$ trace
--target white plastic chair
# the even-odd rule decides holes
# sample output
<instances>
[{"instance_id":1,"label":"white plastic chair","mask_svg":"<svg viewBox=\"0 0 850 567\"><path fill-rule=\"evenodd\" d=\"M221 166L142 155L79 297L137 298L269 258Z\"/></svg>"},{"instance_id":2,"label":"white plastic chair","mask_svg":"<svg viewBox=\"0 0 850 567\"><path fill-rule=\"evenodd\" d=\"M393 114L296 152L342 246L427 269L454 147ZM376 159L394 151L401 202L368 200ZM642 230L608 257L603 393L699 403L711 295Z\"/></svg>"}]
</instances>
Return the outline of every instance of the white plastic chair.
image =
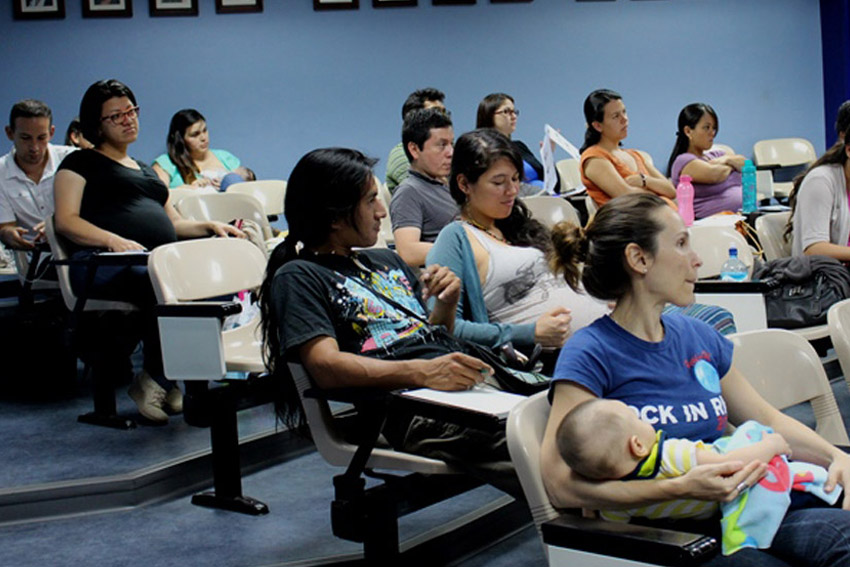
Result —
<instances>
[{"instance_id":1,"label":"white plastic chair","mask_svg":"<svg viewBox=\"0 0 850 567\"><path fill-rule=\"evenodd\" d=\"M206 238L162 245L153 250L148 260L149 273L158 302L165 305L186 304L207 298L234 295L240 291L258 289L262 282L267 261L258 248L246 240L233 238ZM221 320L212 318L205 322L184 320L159 321L165 373L170 380L219 380L229 371L250 372L262 372L265 368L262 359L262 342L259 333L260 318L258 313L250 322L234 329L221 331Z\"/></svg>"},{"instance_id":2,"label":"white plastic chair","mask_svg":"<svg viewBox=\"0 0 850 567\"><path fill-rule=\"evenodd\" d=\"M206 193L205 191L198 189L178 188L169 189L169 199L172 205L177 208L179 203L186 197ZM211 193L214 191L208 191Z\"/></svg>"},{"instance_id":3,"label":"white plastic chair","mask_svg":"<svg viewBox=\"0 0 850 567\"><path fill-rule=\"evenodd\" d=\"M802 138L782 138L776 139L761 140L755 143L753 148L754 164L760 168L780 168L807 165L815 161L817 156L811 142ZM777 195L786 196L790 193L792 182L784 182L778 183L774 182L774 191Z\"/></svg>"},{"instance_id":4,"label":"white plastic chair","mask_svg":"<svg viewBox=\"0 0 850 567\"><path fill-rule=\"evenodd\" d=\"M652 156L647 152L643 150L636 150L643 158L647 166L654 166L654 162Z\"/></svg>"},{"instance_id":5,"label":"white plastic chair","mask_svg":"<svg viewBox=\"0 0 850 567\"><path fill-rule=\"evenodd\" d=\"M341 467L348 466L358 446L344 440L334 421L333 414L327 401L305 395L307 391L316 387L304 366L298 363L289 363L289 369L303 407L312 438L319 453L325 461L334 466ZM375 447L369 457L366 467L376 469L390 469L431 474L454 474L458 472L443 461L428 458L413 454L396 451L390 448Z\"/></svg>"},{"instance_id":6,"label":"white plastic chair","mask_svg":"<svg viewBox=\"0 0 850 567\"><path fill-rule=\"evenodd\" d=\"M378 188L378 196L387 211L387 215L381 220L381 226L378 241L373 248L385 248L394 244L394 238L390 216L390 207L391 195L386 185L376 176L374 176L375 183Z\"/></svg>"},{"instance_id":7,"label":"white plastic chair","mask_svg":"<svg viewBox=\"0 0 850 567\"><path fill-rule=\"evenodd\" d=\"M189 424L210 426L214 491L193 495L192 502L197 505L256 515L267 513L269 508L263 503L242 494L236 411L241 408L271 402L271 394L265 384L270 377L230 381L226 386L210 388L208 382L224 379L227 372L263 373L262 342L259 330L259 313L241 326L223 331L223 319L232 303L196 300L233 295L240 291L258 289L264 277L266 259L258 248L246 240L233 238L209 238L165 244L154 249L148 260L148 268L158 303L158 316L164 371L167 379L185 381L184 416Z\"/></svg>"},{"instance_id":8,"label":"white plastic chair","mask_svg":"<svg viewBox=\"0 0 850 567\"><path fill-rule=\"evenodd\" d=\"M736 153L732 147L725 144L714 143L709 151L718 150L722 151L728 155L734 155Z\"/></svg>"},{"instance_id":9,"label":"white plastic chair","mask_svg":"<svg viewBox=\"0 0 850 567\"><path fill-rule=\"evenodd\" d=\"M223 193L204 194L188 196L179 201L176 207L179 213L185 218L193 220L213 220L227 223L233 220L242 218L254 221L261 227L265 241L271 239L274 235L262 204L257 198L251 195L227 192Z\"/></svg>"},{"instance_id":10,"label":"white plastic chair","mask_svg":"<svg viewBox=\"0 0 850 567\"><path fill-rule=\"evenodd\" d=\"M766 214L759 216L755 222L755 229L765 254L765 259L768 261L791 256L791 245L790 238L786 240L784 235L787 224L790 217L790 212L779 212Z\"/></svg>"},{"instance_id":11,"label":"white plastic chair","mask_svg":"<svg viewBox=\"0 0 850 567\"><path fill-rule=\"evenodd\" d=\"M850 386L850 299L846 299L833 305L829 310L827 314L827 323L832 344L835 350L845 380Z\"/></svg>"},{"instance_id":12,"label":"white plastic chair","mask_svg":"<svg viewBox=\"0 0 850 567\"><path fill-rule=\"evenodd\" d=\"M653 565L653 554L649 547L656 541L692 536L694 540L700 540L699 536L666 530L661 530L580 517L577 513L563 514L553 507L545 490L540 469L540 449L551 409L546 392L540 392L517 404L510 412L507 423L507 438L508 448L536 527L543 539L543 545L550 567L591 566L595 567L620 566L640 566ZM565 546L548 543L544 533L547 527L556 535L562 526L543 525L549 522L557 523L568 520L571 545ZM588 541L594 541L596 551L587 551L580 549ZM698 559L690 562L683 560L677 564L687 565L699 563ZM642 556L639 560L632 559L636 548Z\"/></svg>"},{"instance_id":13,"label":"white plastic chair","mask_svg":"<svg viewBox=\"0 0 850 567\"><path fill-rule=\"evenodd\" d=\"M588 217L588 223L592 219L598 209L598 205L596 203L590 195L585 195L585 206L587 211Z\"/></svg>"},{"instance_id":14,"label":"white plastic chair","mask_svg":"<svg viewBox=\"0 0 850 567\"><path fill-rule=\"evenodd\" d=\"M780 410L804 402L811 402L817 424L816 431L832 444L846 445L850 443L838 406L819 356L808 341L796 333L779 329L766 329L735 334L728 337L735 345L733 364L746 378L767 402Z\"/></svg>"},{"instance_id":15,"label":"white plastic chair","mask_svg":"<svg viewBox=\"0 0 850 567\"><path fill-rule=\"evenodd\" d=\"M550 229L559 222L565 221L580 226L581 224L578 213L570 203L564 199L559 197L543 196L536 196L534 197L527 197L522 199L523 203L527 206L533 218L534 218Z\"/></svg>"},{"instance_id":16,"label":"white plastic chair","mask_svg":"<svg viewBox=\"0 0 850 567\"><path fill-rule=\"evenodd\" d=\"M91 368L93 391L94 411L77 417L79 422L121 429L130 429L136 426L131 419L118 416L115 398L114 384L96 364ZM110 311L129 312L138 310L136 306L128 302L88 298L81 303L71 286L69 264L56 263L56 270L59 288L66 307L72 314L72 327L80 322L76 318L84 312L106 312ZM56 233L53 215L45 219L45 233L54 261L67 261L70 255L68 251L66 239Z\"/></svg>"},{"instance_id":17,"label":"white plastic chair","mask_svg":"<svg viewBox=\"0 0 850 567\"><path fill-rule=\"evenodd\" d=\"M561 182L561 193L583 187L580 170L580 161L574 158L568 158L557 161L556 166Z\"/></svg>"},{"instance_id":18,"label":"white plastic chair","mask_svg":"<svg viewBox=\"0 0 850 567\"><path fill-rule=\"evenodd\" d=\"M261 204L267 216L274 216L283 214L284 210L284 203L287 184L286 180L257 180L234 183L227 187L227 193L234 193L251 195L257 199Z\"/></svg>"},{"instance_id":19,"label":"white plastic chair","mask_svg":"<svg viewBox=\"0 0 850 567\"><path fill-rule=\"evenodd\" d=\"M733 246L737 247L739 259L748 267L751 276L754 263L753 253L745 239L734 227L726 226L701 226L695 225L690 228L690 239L692 248L697 252L703 262L698 271L698 277L702 279L720 276L722 265L729 259L729 249Z\"/></svg>"}]
</instances>

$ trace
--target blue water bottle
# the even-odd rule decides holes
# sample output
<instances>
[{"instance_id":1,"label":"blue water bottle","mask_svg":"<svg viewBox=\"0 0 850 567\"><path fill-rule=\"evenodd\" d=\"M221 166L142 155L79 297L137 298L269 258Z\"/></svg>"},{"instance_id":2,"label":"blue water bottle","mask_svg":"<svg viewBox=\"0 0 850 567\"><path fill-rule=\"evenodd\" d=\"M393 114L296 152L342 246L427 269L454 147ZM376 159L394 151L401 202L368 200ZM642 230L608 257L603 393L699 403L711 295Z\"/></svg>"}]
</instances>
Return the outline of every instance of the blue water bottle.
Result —
<instances>
[{"instance_id":1,"label":"blue water bottle","mask_svg":"<svg viewBox=\"0 0 850 567\"><path fill-rule=\"evenodd\" d=\"M746 214L753 213L756 209L756 170L752 161L747 159L742 170L742 212Z\"/></svg>"},{"instance_id":2,"label":"blue water bottle","mask_svg":"<svg viewBox=\"0 0 850 567\"><path fill-rule=\"evenodd\" d=\"M747 280L749 271L747 266L738 257L738 252L737 247L729 247L729 257L728 259L721 268L721 281L730 281L735 282Z\"/></svg>"}]
</instances>

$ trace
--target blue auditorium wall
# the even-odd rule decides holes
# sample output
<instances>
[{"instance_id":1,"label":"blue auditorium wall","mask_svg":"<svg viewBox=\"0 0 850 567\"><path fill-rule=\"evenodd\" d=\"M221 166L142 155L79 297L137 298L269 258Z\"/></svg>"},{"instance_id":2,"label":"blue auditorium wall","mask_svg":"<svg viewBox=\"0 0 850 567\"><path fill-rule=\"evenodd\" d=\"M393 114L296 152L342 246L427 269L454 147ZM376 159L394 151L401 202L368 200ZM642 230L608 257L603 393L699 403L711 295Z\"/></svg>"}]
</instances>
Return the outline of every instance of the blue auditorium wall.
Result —
<instances>
[{"instance_id":1,"label":"blue auditorium wall","mask_svg":"<svg viewBox=\"0 0 850 567\"><path fill-rule=\"evenodd\" d=\"M434 6L427 0L412 8L373 8L369 0L360 0L360 10L314 12L311 0L266 0L263 14L215 14L214 0L201 0L199 17L149 17L147 0L136 0L132 19L82 19L80 0L67 0L65 20L17 21L8 4L0 14L0 33L4 50L0 105L4 119L12 102L24 97L42 98L53 107L58 131L63 132L86 86L98 79L116 76L134 88L141 107L141 136L130 153L147 162L163 150L168 119L178 108L195 107L207 115L214 147L228 148L263 177L286 177L299 156L314 147L330 145L354 146L382 159L376 170L382 177L387 151L400 139L400 105L409 91L429 84L445 90L458 134L473 127L478 100L491 91L512 93L522 111L516 136L532 145L548 121L578 146L585 128L580 105L589 91L602 86L622 92L632 121L627 145L648 150L659 165L666 162L673 141L678 110L696 100L710 102L721 116L719 140L748 155L759 138L795 136L810 138L820 153L824 146L824 89L819 5L811 0L677 0L589 2L554 0L498 4L483 0L472 6Z\"/></svg>"}]
</instances>

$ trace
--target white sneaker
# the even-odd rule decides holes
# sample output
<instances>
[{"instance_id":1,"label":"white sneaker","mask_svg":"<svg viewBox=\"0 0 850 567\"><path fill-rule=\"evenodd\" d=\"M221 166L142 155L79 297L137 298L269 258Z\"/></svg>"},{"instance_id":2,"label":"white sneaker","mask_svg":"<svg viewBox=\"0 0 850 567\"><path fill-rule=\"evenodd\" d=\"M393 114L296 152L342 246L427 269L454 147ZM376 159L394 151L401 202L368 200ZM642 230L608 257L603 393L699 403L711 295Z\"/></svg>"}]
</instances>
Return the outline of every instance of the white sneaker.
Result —
<instances>
[{"instance_id":1,"label":"white sneaker","mask_svg":"<svg viewBox=\"0 0 850 567\"><path fill-rule=\"evenodd\" d=\"M166 390L159 385L143 370L134 379L128 390L128 394L135 402L141 415L153 422L158 423L166 423L169 417L163 408L166 397Z\"/></svg>"},{"instance_id":2,"label":"white sneaker","mask_svg":"<svg viewBox=\"0 0 850 567\"><path fill-rule=\"evenodd\" d=\"M167 413L172 414L178 414L183 412L183 395L181 389L175 385L166 394L164 402L164 408Z\"/></svg>"}]
</instances>

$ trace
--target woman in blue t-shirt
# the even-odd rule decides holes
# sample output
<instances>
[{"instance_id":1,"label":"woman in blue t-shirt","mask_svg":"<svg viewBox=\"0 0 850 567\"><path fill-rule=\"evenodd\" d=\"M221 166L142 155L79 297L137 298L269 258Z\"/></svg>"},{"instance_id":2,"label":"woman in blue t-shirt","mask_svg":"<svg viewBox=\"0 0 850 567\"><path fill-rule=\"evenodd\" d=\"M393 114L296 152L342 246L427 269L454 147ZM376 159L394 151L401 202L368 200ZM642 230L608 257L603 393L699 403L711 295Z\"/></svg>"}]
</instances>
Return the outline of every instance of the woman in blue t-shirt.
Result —
<instances>
[{"instance_id":1,"label":"woman in blue t-shirt","mask_svg":"<svg viewBox=\"0 0 850 567\"><path fill-rule=\"evenodd\" d=\"M677 315L661 314L667 303L683 306L692 302L700 259L690 246L688 232L679 216L656 195L639 194L617 197L602 207L586 229L564 225L554 228L554 266L574 288L580 283L595 298L616 301L615 311L576 333L561 352L550 390L552 408L543 442L541 464L546 488L554 505L560 508L617 509L685 498L727 502L765 475L766 465L759 462L697 466L681 478L633 483L587 480L570 470L557 451L555 434L560 421L578 404L594 397L617 399L634 408L641 418L674 436L711 442L723 433L728 421L736 425L751 419L771 427L788 441L796 458L822 465L829 469L828 491L837 484L850 487L850 458L808 428L770 406L732 365L732 344L702 322ZM850 564L850 542L844 536L850 529L850 515L843 509L797 509L787 514L770 550L745 550L735 555L735 565L825 565ZM710 565L732 564L729 559L718 557ZM844 508L850 508L850 499L845 499Z\"/></svg>"}]
</instances>

